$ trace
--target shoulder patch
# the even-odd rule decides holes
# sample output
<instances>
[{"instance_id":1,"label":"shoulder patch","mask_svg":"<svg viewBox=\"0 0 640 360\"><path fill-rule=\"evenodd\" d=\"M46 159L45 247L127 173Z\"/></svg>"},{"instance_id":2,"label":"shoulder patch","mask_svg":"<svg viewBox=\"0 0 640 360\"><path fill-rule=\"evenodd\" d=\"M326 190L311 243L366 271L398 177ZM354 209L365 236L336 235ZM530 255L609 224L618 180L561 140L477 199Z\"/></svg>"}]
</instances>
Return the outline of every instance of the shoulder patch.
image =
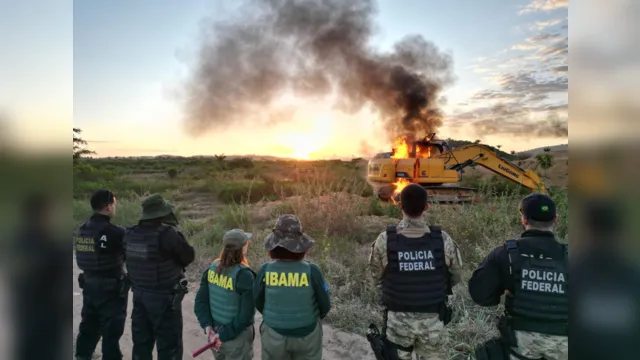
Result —
<instances>
[{"instance_id":1,"label":"shoulder patch","mask_svg":"<svg viewBox=\"0 0 640 360\"><path fill-rule=\"evenodd\" d=\"M518 247L517 241L513 239L509 239L504 242L504 244L507 250L511 250L519 248Z\"/></svg>"},{"instance_id":2,"label":"shoulder patch","mask_svg":"<svg viewBox=\"0 0 640 360\"><path fill-rule=\"evenodd\" d=\"M323 284L323 288L325 292L328 292L329 288L328 284L326 282Z\"/></svg>"}]
</instances>

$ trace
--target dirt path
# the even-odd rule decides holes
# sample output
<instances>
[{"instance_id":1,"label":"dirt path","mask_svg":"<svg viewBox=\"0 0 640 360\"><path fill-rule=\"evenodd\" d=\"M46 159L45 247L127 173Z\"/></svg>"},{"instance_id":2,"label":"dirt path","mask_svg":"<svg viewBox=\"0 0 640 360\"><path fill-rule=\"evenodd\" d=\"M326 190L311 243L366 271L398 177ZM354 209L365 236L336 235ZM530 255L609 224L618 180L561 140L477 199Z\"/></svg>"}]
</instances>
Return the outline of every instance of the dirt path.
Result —
<instances>
[{"instance_id":1,"label":"dirt path","mask_svg":"<svg viewBox=\"0 0 640 360\"><path fill-rule=\"evenodd\" d=\"M324 336L323 345L324 351L323 360L332 360L352 359L356 360L375 359L365 338L361 336L340 331L327 325L323 325ZM193 305L196 289L192 283L190 291L182 302L183 312L183 326L184 352L183 359L193 359L190 353L206 343L206 339L197 321L193 311ZM82 305L82 296L76 280L79 273L74 256L73 263L73 280L74 285L73 302L73 334L74 342L77 335ZM124 355L124 359L132 359L131 321L130 317L132 306L132 296L130 292L127 321L124 334L120 341L121 349ZM260 337L257 331L254 343L254 359L261 359L260 348ZM201 355L196 359L213 359L212 353L208 352ZM101 359L99 344L93 359ZM261 321L259 312L256 317L256 332ZM154 353L154 359L158 358Z\"/></svg>"}]
</instances>

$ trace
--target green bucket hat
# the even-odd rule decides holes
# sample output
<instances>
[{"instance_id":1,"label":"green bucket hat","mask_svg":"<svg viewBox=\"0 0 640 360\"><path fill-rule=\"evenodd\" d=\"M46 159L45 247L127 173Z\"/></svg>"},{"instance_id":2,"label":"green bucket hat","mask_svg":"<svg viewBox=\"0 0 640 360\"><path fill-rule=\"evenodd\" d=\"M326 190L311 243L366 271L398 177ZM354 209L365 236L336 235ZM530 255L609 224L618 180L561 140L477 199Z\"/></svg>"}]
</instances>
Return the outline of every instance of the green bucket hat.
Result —
<instances>
[{"instance_id":1,"label":"green bucket hat","mask_svg":"<svg viewBox=\"0 0 640 360\"><path fill-rule=\"evenodd\" d=\"M290 214L286 214L279 217L271 234L266 237L264 241L265 250L270 251L280 246L294 253L303 253L309 250L314 245L315 241L309 236L303 233L300 220L294 215Z\"/></svg>"},{"instance_id":2,"label":"green bucket hat","mask_svg":"<svg viewBox=\"0 0 640 360\"><path fill-rule=\"evenodd\" d=\"M141 204L142 206L142 214L139 220L146 220L162 218L166 217L174 212L174 205L169 202L163 198L160 194L152 194L143 200Z\"/></svg>"}]
</instances>

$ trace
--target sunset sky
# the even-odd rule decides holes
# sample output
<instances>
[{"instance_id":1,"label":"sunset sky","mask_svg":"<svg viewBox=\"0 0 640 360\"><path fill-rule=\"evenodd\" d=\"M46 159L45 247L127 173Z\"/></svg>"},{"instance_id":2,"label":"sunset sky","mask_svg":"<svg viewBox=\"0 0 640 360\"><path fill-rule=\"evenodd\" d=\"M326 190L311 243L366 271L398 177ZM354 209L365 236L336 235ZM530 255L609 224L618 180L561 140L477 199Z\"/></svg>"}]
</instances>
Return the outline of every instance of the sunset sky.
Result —
<instances>
[{"instance_id":1,"label":"sunset sky","mask_svg":"<svg viewBox=\"0 0 640 360\"><path fill-rule=\"evenodd\" d=\"M114 1L87 0L74 2L72 19L68 8L55 4L38 6L38 12L26 1L14 16L0 15L0 33L27 18L35 23L46 17L48 37L34 44L31 32L43 32L43 27L12 34L10 41L28 56L11 57L2 74L10 88L0 89L1 98L7 98L9 115L20 120L13 129L17 134L30 132L34 142L46 142L54 133L61 132L70 117L99 156L250 154L315 158L338 156L368 156L375 152L388 151L387 139L374 114L367 109L350 115L332 109L329 103L297 97L291 101L296 111L288 121L266 124L248 120L223 129L213 129L192 137L185 132L183 107L174 94L189 73L187 66L197 50L202 18L216 20L230 14L232 1L191 0L184 2L162 0ZM368 43L381 52L389 51L395 43L406 35L419 34L453 56L455 83L443 90L445 123L438 131L439 137L471 140L480 139L486 143L517 151L548 145L567 143L568 79L567 0L455 0L388 0L379 2L375 22L378 32ZM42 99L36 107L30 98ZM72 51L68 39L71 33L73 37ZM68 107L70 96L73 100L73 108ZM10 76L22 73L19 80Z\"/></svg>"}]
</instances>

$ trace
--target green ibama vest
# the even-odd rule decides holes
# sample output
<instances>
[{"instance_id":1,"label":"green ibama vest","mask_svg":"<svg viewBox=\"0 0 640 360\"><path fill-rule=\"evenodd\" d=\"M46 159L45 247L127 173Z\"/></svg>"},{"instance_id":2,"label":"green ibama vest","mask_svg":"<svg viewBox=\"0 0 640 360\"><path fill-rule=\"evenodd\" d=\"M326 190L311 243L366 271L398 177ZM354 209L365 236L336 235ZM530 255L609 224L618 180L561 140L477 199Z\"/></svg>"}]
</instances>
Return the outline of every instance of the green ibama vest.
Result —
<instances>
[{"instance_id":1,"label":"green ibama vest","mask_svg":"<svg viewBox=\"0 0 640 360\"><path fill-rule=\"evenodd\" d=\"M246 266L239 264L234 265L226 269L220 274L216 272L219 262L215 262L210 267L208 273L210 311L216 326L230 324L239 312L240 295L236 292L237 276L241 269L247 268Z\"/></svg>"},{"instance_id":2,"label":"green ibama vest","mask_svg":"<svg viewBox=\"0 0 640 360\"><path fill-rule=\"evenodd\" d=\"M319 312L316 296L311 283L311 265L305 261L288 262L284 261L274 261L267 264L265 270L265 302L263 314L264 322L271 328L284 330L301 328L313 325L318 322Z\"/></svg>"}]
</instances>

